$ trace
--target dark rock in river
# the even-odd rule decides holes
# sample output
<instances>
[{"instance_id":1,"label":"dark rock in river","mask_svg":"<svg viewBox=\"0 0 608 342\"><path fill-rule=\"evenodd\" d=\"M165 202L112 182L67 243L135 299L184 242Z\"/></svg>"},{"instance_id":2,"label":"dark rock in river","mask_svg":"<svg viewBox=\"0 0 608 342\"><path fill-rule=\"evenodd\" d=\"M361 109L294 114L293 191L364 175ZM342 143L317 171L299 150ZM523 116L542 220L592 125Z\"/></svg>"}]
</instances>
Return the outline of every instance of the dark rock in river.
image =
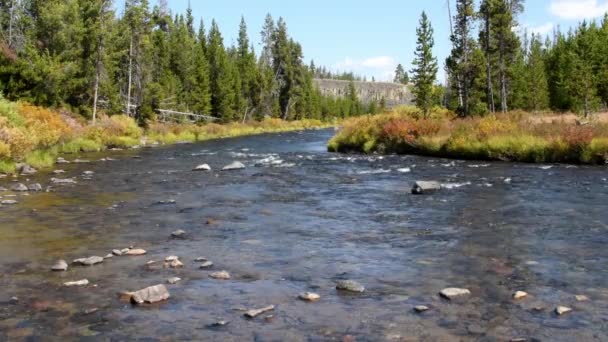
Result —
<instances>
[{"instance_id":1,"label":"dark rock in river","mask_svg":"<svg viewBox=\"0 0 608 342\"><path fill-rule=\"evenodd\" d=\"M165 286L161 284L162 285L158 285L150 287L131 293L131 302L140 305L146 303L155 303L167 300L170 298L170 294Z\"/></svg>"},{"instance_id":2,"label":"dark rock in river","mask_svg":"<svg viewBox=\"0 0 608 342\"><path fill-rule=\"evenodd\" d=\"M430 193L435 192L441 190L441 185L439 182L433 181L416 181L412 189L412 193L417 195Z\"/></svg>"},{"instance_id":3,"label":"dark rock in river","mask_svg":"<svg viewBox=\"0 0 608 342\"><path fill-rule=\"evenodd\" d=\"M247 167L242 163L237 161L225 166L226 167L222 168L222 171L226 171L237 170L245 169Z\"/></svg>"},{"instance_id":4,"label":"dark rock in river","mask_svg":"<svg viewBox=\"0 0 608 342\"><path fill-rule=\"evenodd\" d=\"M365 291L365 287L359 283L355 281L351 280L342 280L337 282L336 289L343 291L362 293Z\"/></svg>"},{"instance_id":5,"label":"dark rock in river","mask_svg":"<svg viewBox=\"0 0 608 342\"><path fill-rule=\"evenodd\" d=\"M12 187L11 188L12 191L21 192L26 192L28 191L28 187L25 185L21 183L20 183L18 184L17 184Z\"/></svg>"},{"instance_id":6,"label":"dark rock in river","mask_svg":"<svg viewBox=\"0 0 608 342\"><path fill-rule=\"evenodd\" d=\"M64 260L59 260L51 267L52 271L67 271L68 267L68 265L66 261Z\"/></svg>"},{"instance_id":7,"label":"dark rock in river","mask_svg":"<svg viewBox=\"0 0 608 342\"><path fill-rule=\"evenodd\" d=\"M23 175L32 175L36 173L38 171L29 165L24 163L18 163L16 166L17 171Z\"/></svg>"},{"instance_id":8,"label":"dark rock in river","mask_svg":"<svg viewBox=\"0 0 608 342\"><path fill-rule=\"evenodd\" d=\"M44 189L43 188L40 183L37 183L29 185L28 190L31 191L36 192L40 192Z\"/></svg>"}]
</instances>

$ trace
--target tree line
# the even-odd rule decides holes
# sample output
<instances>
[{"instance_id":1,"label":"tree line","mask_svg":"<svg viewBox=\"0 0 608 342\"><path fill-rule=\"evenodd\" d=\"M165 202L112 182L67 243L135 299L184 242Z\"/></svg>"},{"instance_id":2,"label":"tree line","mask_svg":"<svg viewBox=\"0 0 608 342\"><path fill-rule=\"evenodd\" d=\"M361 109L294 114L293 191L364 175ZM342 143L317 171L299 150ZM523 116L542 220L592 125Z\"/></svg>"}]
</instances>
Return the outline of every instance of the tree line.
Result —
<instances>
[{"instance_id":1,"label":"tree line","mask_svg":"<svg viewBox=\"0 0 608 342\"><path fill-rule=\"evenodd\" d=\"M542 37L538 34L517 31L519 24L516 18L524 12L524 0L482 0L477 8L474 0L455 0L456 11L450 20L452 51L445 64L447 79L441 103L463 116L476 115L520 109L530 111L571 111L587 114L608 107L608 14L600 23L584 21L566 33L556 29L550 37ZM417 103L426 111L432 103L428 102L429 94L437 90L430 86L436 79L436 58L432 55L433 39L430 21L423 12L417 33L418 39L413 73L414 93L418 99Z\"/></svg>"},{"instance_id":2,"label":"tree line","mask_svg":"<svg viewBox=\"0 0 608 342\"><path fill-rule=\"evenodd\" d=\"M212 21L208 29L202 19L196 28L191 8L183 14L171 14L166 0L160 0L152 9L148 0L126 0L123 15L116 15L113 0L0 0L0 90L9 100L25 99L38 105L66 107L94 120L100 110L108 114L126 113L144 120L154 117L156 109L167 109L210 115L224 122L258 119L268 116L290 120L307 118L324 119L362 114L375 108L373 104L365 105L356 98L356 93L341 99L324 97L314 85L313 78L318 69L303 64L303 47L289 35L286 21L267 15L261 34L262 46L257 54L250 40L245 19L241 20L238 38L235 45L227 46L216 22Z\"/></svg>"}]
</instances>

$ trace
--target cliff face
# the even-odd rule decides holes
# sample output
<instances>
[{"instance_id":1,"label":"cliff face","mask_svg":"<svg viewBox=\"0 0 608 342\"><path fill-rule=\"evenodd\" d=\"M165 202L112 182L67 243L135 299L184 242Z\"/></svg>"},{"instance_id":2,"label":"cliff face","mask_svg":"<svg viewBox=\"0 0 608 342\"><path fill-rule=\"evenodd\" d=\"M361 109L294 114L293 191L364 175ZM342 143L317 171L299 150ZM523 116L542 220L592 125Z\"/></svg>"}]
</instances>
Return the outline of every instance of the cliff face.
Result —
<instances>
[{"instance_id":1,"label":"cliff face","mask_svg":"<svg viewBox=\"0 0 608 342\"><path fill-rule=\"evenodd\" d=\"M384 98L388 107L392 107L398 105L407 104L405 105L413 104L413 97L411 92L407 86L402 84L378 82L354 82L358 97L362 102L369 103L375 100L378 102ZM320 90L323 95L337 97L345 97L350 82L346 81L325 79L315 79L314 83Z\"/></svg>"}]
</instances>

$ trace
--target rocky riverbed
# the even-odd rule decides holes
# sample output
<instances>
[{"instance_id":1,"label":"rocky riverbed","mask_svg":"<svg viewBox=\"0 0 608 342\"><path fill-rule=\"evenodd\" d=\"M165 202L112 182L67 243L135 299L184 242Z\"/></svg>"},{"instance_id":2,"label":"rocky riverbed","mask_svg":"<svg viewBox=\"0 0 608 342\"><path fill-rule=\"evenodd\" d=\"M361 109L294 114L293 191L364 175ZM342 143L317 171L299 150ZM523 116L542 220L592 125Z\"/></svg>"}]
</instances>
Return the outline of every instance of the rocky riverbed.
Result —
<instances>
[{"instance_id":1,"label":"rocky riverbed","mask_svg":"<svg viewBox=\"0 0 608 342\"><path fill-rule=\"evenodd\" d=\"M62 340L219 340L226 341L391 340L608 341L608 274L604 271L608 256L608 170L604 167L463 162L419 157L339 155L323 152L332 131L293 132L150 149L67 156L55 171L0 178L0 340L43 340L50 337ZM411 194L416 181L433 182L432 191Z\"/></svg>"}]
</instances>

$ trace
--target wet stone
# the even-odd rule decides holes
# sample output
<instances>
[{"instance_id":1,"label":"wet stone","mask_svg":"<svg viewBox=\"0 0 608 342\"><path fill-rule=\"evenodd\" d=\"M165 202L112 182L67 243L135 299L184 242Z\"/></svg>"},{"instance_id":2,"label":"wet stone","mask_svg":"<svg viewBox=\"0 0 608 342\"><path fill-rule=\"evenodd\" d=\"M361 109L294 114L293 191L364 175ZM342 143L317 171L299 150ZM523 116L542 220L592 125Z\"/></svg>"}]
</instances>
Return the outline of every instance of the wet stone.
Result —
<instances>
[{"instance_id":1,"label":"wet stone","mask_svg":"<svg viewBox=\"0 0 608 342\"><path fill-rule=\"evenodd\" d=\"M310 302L314 302L319 301L321 297L318 294L310 292L306 292L299 294L298 297L301 300Z\"/></svg>"},{"instance_id":2,"label":"wet stone","mask_svg":"<svg viewBox=\"0 0 608 342\"><path fill-rule=\"evenodd\" d=\"M181 230L177 230L171 233L171 237L174 238L184 238L186 236L186 232L185 231L180 229Z\"/></svg>"},{"instance_id":3,"label":"wet stone","mask_svg":"<svg viewBox=\"0 0 608 342\"><path fill-rule=\"evenodd\" d=\"M176 200L170 199L168 200L162 200L157 202L157 204L162 205L169 205L176 204Z\"/></svg>"},{"instance_id":4,"label":"wet stone","mask_svg":"<svg viewBox=\"0 0 608 342\"><path fill-rule=\"evenodd\" d=\"M105 259L109 259L114 257L115 256L111 253L107 254L104 258Z\"/></svg>"},{"instance_id":5,"label":"wet stone","mask_svg":"<svg viewBox=\"0 0 608 342\"><path fill-rule=\"evenodd\" d=\"M0 204L5 205L14 205L18 203L18 201L14 200L2 200L0 203Z\"/></svg>"},{"instance_id":6,"label":"wet stone","mask_svg":"<svg viewBox=\"0 0 608 342\"><path fill-rule=\"evenodd\" d=\"M416 181L412 188L412 193L418 195L432 193L441 190L441 185L439 182L433 181Z\"/></svg>"},{"instance_id":7,"label":"wet stone","mask_svg":"<svg viewBox=\"0 0 608 342\"><path fill-rule=\"evenodd\" d=\"M342 280L337 282L336 289L338 290L352 292L358 293L362 293L365 291L365 287L359 283L355 281L351 280Z\"/></svg>"},{"instance_id":8,"label":"wet stone","mask_svg":"<svg viewBox=\"0 0 608 342\"><path fill-rule=\"evenodd\" d=\"M86 258L82 258L74 260L73 263L82 265L83 266L92 266L98 264L103 263L104 259L104 258L97 256L91 256L93 257Z\"/></svg>"},{"instance_id":9,"label":"wet stone","mask_svg":"<svg viewBox=\"0 0 608 342\"><path fill-rule=\"evenodd\" d=\"M181 281L181 278L177 277L174 277L167 279L167 283L173 285L174 285Z\"/></svg>"},{"instance_id":10,"label":"wet stone","mask_svg":"<svg viewBox=\"0 0 608 342\"><path fill-rule=\"evenodd\" d=\"M184 266L184 265L180 260L176 259L169 262L165 262L165 267L174 268L183 268Z\"/></svg>"},{"instance_id":11,"label":"wet stone","mask_svg":"<svg viewBox=\"0 0 608 342\"><path fill-rule=\"evenodd\" d=\"M527 293L523 291L518 291L513 294L513 298L516 300L522 299L528 296L528 293Z\"/></svg>"},{"instance_id":12,"label":"wet stone","mask_svg":"<svg viewBox=\"0 0 608 342\"><path fill-rule=\"evenodd\" d=\"M58 169L59 170L55 170L54 169L53 174L57 175L64 174L65 172L64 170Z\"/></svg>"},{"instance_id":13,"label":"wet stone","mask_svg":"<svg viewBox=\"0 0 608 342\"><path fill-rule=\"evenodd\" d=\"M113 255L118 256L122 256L123 254L124 253L120 250L116 249L115 248L112 252Z\"/></svg>"},{"instance_id":14,"label":"wet stone","mask_svg":"<svg viewBox=\"0 0 608 342\"><path fill-rule=\"evenodd\" d=\"M89 308L91 309L86 309L83 313L86 315L90 315L95 313L99 311L99 309L97 308Z\"/></svg>"},{"instance_id":15,"label":"wet stone","mask_svg":"<svg viewBox=\"0 0 608 342\"><path fill-rule=\"evenodd\" d=\"M573 311L571 308L563 306L559 306L555 309L555 313L558 315L564 315Z\"/></svg>"},{"instance_id":16,"label":"wet stone","mask_svg":"<svg viewBox=\"0 0 608 342\"><path fill-rule=\"evenodd\" d=\"M140 305L146 303L150 303L150 304L159 302L164 301L170 298L170 294L165 286L161 284L143 289L135 292L131 294L131 302Z\"/></svg>"},{"instance_id":17,"label":"wet stone","mask_svg":"<svg viewBox=\"0 0 608 342\"><path fill-rule=\"evenodd\" d=\"M590 298L585 295L576 295L575 298L578 302L583 302L590 301Z\"/></svg>"},{"instance_id":18,"label":"wet stone","mask_svg":"<svg viewBox=\"0 0 608 342\"><path fill-rule=\"evenodd\" d=\"M81 280L71 282L67 282L63 284L66 287L78 287L85 286L89 285L89 281L86 279Z\"/></svg>"},{"instance_id":19,"label":"wet stone","mask_svg":"<svg viewBox=\"0 0 608 342\"><path fill-rule=\"evenodd\" d=\"M43 191L43 187L39 183L35 183L28 186L28 190L31 191L35 192L39 192Z\"/></svg>"},{"instance_id":20,"label":"wet stone","mask_svg":"<svg viewBox=\"0 0 608 342\"><path fill-rule=\"evenodd\" d=\"M228 280L231 278L230 274L226 271L217 271L219 272L214 272L209 275L211 278L219 280Z\"/></svg>"},{"instance_id":21,"label":"wet stone","mask_svg":"<svg viewBox=\"0 0 608 342\"><path fill-rule=\"evenodd\" d=\"M64 179L58 178L51 178L51 183L58 185L67 185L76 184L76 182L74 179L68 178Z\"/></svg>"},{"instance_id":22,"label":"wet stone","mask_svg":"<svg viewBox=\"0 0 608 342\"><path fill-rule=\"evenodd\" d=\"M200 268L203 269L207 269L213 267L214 263L210 261L206 261L201 264L200 263Z\"/></svg>"},{"instance_id":23,"label":"wet stone","mask_svg":"<svg viewBox=\"0 0 608 342\"><path fill-rule=\"evenodd\" d=\"M147 254L147 251L142 249L129 249L125 254L129 256L139 256Z\"/></svg>"},{"instance_id":24,"label":"wet stone","mask_svg":"<svg viewBox=\"0 0 608 342\"><path fill-rule=\"evenodd\" d=\"M416 313L421 313L425 312L429 310L429 307L423 305L419 305L419 306L414 307L414 311L418 312Z\"/></svg>"},{"instance_id":25,"label":"wet stone","mask_svg":"<svg viewBox=\"0 0 608 342\"><path fill-rule=\"evenodd\" d=\"M52 266L51 270L54 271L60 272L61 271L67 271L68 267L68 265L66 261L64 260L59 260Z\"/></svg>"},{"instance_id":26,"label":"wet stone","mask_svg":"<svg viewBox=\"0 0 608 342\"><path fill-rule=\"evenodd\" d=\"M254 318L264 313L271 311L275 309L275 305L271 305L263 308L249 310L244 313L244 316L248 318Z\"/></svg>"},{"instance_id":27,"label":"wet stone","mask_svg":"<svg viewBox=\"0 0 608 342\"><path fill-rule=\"evenodd\" d=\"M18 304L19 300L19 298L15 296L13 297L11 297L8 302L9 304L14 305Z\"/></svg>"},{"instance_id":28,"label":"wet stone","mask_svg":"<svg viewBox=\"0 0 608 342\"><path fill-rule=\"evenodd\" d=\"M211 171L211 167L207 164L202 164L197 166L192 170L195 171Z\"/></svg>"},{"instance_id":29,"label":"wet stone","mask_svg":"<svg viewBox=\"0 0 608 342\"><path fill-rule=\"evenodd\" d=\"M228 171L245 169L246 167L243 163L239 162L234 162L222 168L222 171Z\"/></svg>"},{"instance_id":30,"label":"wet stone","mask_svg":"<svg viewBox=\"0 0 608 342\"><path fill-rule=\"evenodd\" d=\"M471 293L468 289L454 288L446 288L441 291L440 294L443 297L450 300L470 295Z\"/></svg>"},{"instance_id":31,"label":"wet stone","mask_svg":"<svg viewBox=\"0 0 608 342\"><path fill-rule=\"evenodd\" d=\"M204 257L199 257L195 259L195 262L203 262L208 261L208 259Z\"/></svg>"},{"instance_id":32,"label":"wet stone","mask_svg":"<svg viewBox=\"0 0 608 342\"><path fill-rule=\"evenodd\" d=\"M209 328L216 328L223 327L231 323L230 322L230 321L223 320L219 320L215 322L208 325Z\"/></svg>"},{"instance_id":33,"label":"wet stone","mask_svg":"<svg viewBox=\"0 0 608 342\"><path fill-rule=\"evenodd\" d=\"M174 261L179 260L179 257L175 256L170 256L165 258L165 262L170 262Z\"/></svg>"},{"instance_id":34,"label":"wet stone","mask_svg":"<svg viewBox=\"0 0 608 342\"><path fill-rule=\"evenodd\" d=\"M26 192L28 191L28 187L24 184L20 183L11 187L11 190L17 192Z\"/></svg>"}]
</instances>

